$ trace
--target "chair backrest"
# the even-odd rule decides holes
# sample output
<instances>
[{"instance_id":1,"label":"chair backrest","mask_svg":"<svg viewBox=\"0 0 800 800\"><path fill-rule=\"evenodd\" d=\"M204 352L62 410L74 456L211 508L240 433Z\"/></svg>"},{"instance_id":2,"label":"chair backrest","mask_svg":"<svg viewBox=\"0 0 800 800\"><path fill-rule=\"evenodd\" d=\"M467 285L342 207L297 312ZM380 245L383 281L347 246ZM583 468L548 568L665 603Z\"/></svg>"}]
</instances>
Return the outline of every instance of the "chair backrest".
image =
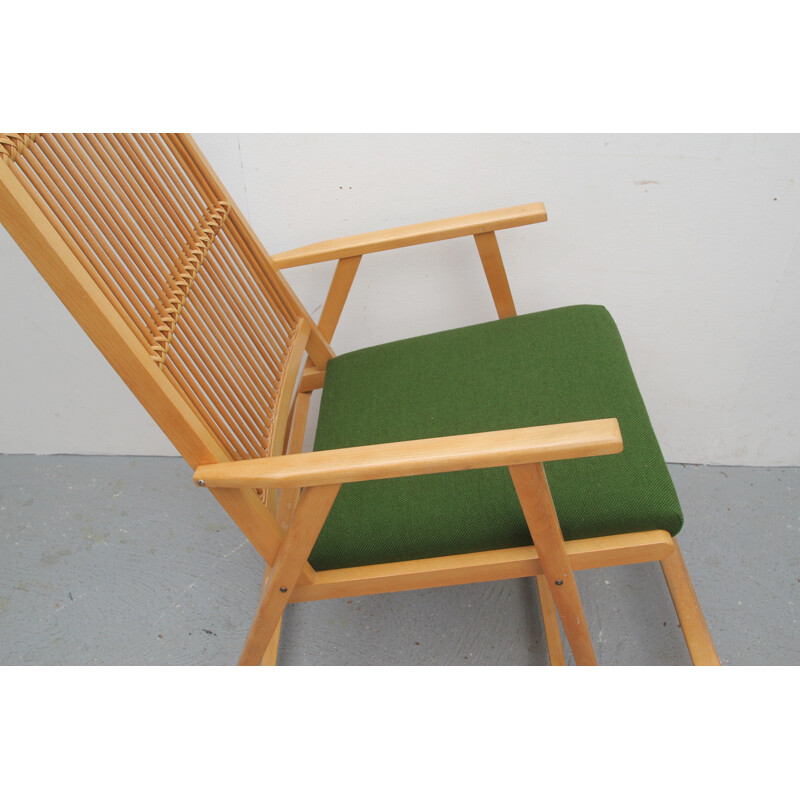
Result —
<instances>
[{"instance_id":1,"label":"chair backrest","mask_svg":"<svg viewBox=\"0 0 800 800\"><path fill-rule=\"evenodd\" d=\"M192 140L188 135L0 134L0 219L75 317L193 468L204 462L269 456L283 451L288 416L300 364L306 351L320 368L333 353Z\"/></svg>"}]
</instances>

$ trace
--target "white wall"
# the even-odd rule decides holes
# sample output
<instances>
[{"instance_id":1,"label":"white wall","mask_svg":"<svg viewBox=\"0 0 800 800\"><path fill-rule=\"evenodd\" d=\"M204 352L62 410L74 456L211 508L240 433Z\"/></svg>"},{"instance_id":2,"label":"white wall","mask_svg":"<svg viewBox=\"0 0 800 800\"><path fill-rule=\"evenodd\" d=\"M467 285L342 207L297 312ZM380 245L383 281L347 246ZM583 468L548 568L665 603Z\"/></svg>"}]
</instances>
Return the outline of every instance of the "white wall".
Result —
<instances>
[{"instance_id":1,"label":"white wall","mask_svg":"<svg viewBox=\"0 0 800 800\"><path fill-rule=\"evenodd\" d=\"M326 238L538 200L547 203L549 222L498 234L519 313L583 302L606 304L618 322L667 459L674 462L767 465L800 465L800 191L800 135L585 135L525 134L205 135L195 137L270 251L277 252ZM84 336L4 230L0 233L0 453L56 453L173 454L173 449ZM494 311L472 240L457 240L364 258L333 345L338 351L490 319ZM297 293L317 318L334 266L326 264L286 272Z\"/></svg>"}]
</instances>

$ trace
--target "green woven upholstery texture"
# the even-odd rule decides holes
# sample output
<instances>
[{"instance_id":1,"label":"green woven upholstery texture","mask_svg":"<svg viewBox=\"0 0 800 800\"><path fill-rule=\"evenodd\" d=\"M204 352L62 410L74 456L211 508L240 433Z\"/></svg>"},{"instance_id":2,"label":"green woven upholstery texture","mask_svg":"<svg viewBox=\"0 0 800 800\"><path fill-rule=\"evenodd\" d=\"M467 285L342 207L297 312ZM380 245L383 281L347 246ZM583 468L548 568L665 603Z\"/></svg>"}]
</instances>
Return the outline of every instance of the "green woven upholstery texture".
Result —
<instances>
[{"instance_id":1,"label":"green woven upholstery texture","mask_svg":"<svg viewBox=\"0 0 800 800\"><path fill-rule=\"evenodd\" d=\"M676 535L683 521L679 502L614 321L604 307L581 305L545 311L399 341L344 354L328 362L314 449L318 450L611 417L618 418L625 448L621 454L550 462L545 467L565 540L661 528ZM532 541L507 468L495 468L343 484L311 555L310 564L320 570L529 545Z\"/></svg>"}]
</instances>

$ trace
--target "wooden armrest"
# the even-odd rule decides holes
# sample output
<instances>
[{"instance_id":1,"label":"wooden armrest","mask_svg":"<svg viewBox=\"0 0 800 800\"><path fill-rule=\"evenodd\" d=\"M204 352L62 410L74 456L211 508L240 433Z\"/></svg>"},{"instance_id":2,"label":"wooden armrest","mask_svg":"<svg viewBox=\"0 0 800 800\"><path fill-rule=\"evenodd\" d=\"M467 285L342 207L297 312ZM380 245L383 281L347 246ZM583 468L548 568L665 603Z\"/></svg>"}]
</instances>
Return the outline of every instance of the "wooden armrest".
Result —
<instances>
[{"instance_id":1,"label":"wooden armrest","mask_svg":"<svg viewBox=\"0 0 800 800\"><path fill-rule=\"evenodd\" d=\"M272 256L273 261L279 269L344 258L446 239L478 234L545 221L547 216L544 204L540 202L440 220L325 241L285 252Z\"/></svg>"},{"instance_id":2,"label":"wooden armrest","mask_svg":"<svg viewBox=\"0 0 800 800\"><path fill-rule=\"evenodd\" d=\"M197 468L193 476L198 485L213 488L283 488L314 486L462 470L514 465L616 453L622 451L622 440L617 419L596 420L408 441L205 465Z\"/></svg>"}]
</instances>

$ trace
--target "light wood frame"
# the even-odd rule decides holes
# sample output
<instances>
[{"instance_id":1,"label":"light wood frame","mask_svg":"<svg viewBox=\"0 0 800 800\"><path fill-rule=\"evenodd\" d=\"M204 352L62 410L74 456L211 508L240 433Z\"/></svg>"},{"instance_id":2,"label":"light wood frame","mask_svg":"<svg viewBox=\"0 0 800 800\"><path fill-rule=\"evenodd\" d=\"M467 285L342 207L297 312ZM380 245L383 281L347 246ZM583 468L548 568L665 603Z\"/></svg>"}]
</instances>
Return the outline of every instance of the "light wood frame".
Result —
<instances>
[{"instance_id":1,"label":"light wood frame","mask_svg":"<svg viewBox=\"0 0 800 800\"><path fill-rule=\"evenodd\" d=\"M666 531L646 531L564 542L542 465L545 461L617 453L623 445L616 420L600 420L311 453L301 453L312 392L324 386L326 362L334 356L330 343L363 255L461 236L473 236L499 318L517 314L496 238L497 230L546 221L545 207L536 203L327 241L270 257L190 136L177 133L156 138L45 135L40 141L58 155L49 161L35 147L36 135L0 135L0 220L48 283L194 470L196 485L209 488L267 563L261 598L239 662L245 665L276 664L282 615L287 603L532 576L536 576L551 664L564 664L559 619L577 664L597 663L573 573L577 570L650 561L660 561L694 664L720 663L677 543ZM533 539L531 546L318 572L307 560L342 482L486 467L508 467ZM217 413L201 413L191 384L164 368L192 311L195 279L216 260L235 271L243 265L278 314L261 333L274 360L268 431L259 457L243 456L225 437L225 430L244 431L260 412L254 388L248 395L247 370L240 388L234 375L235 343L219 357L230 383L215 377L213 359L196 346L197 369L214 379L214 392L229 399ZM150 329L131 326L120 309L141 301L136 285L119 295L96 278L93 258L122 278L127 263L134 264L162 299ZM285 268L333 260L339 261L319 321L315 323L279 272ZM141 225L143 203L163 204L162 239L133 236L134 221ZM184 234L181 261L165 283L151 266L170 235L177 245ZM222 316L211 297L201 331L222 325ZM104 243L114 239L125 257L121 263ZM117 196L105 188L114 180L122 188ZM165 186L175 187L177 201L165 196ZM203 198L207 209L188 213ZM137 173L129 185L119 178ZM91 235L95 222L103 233Z\"/></svg>"}]
</instances>

